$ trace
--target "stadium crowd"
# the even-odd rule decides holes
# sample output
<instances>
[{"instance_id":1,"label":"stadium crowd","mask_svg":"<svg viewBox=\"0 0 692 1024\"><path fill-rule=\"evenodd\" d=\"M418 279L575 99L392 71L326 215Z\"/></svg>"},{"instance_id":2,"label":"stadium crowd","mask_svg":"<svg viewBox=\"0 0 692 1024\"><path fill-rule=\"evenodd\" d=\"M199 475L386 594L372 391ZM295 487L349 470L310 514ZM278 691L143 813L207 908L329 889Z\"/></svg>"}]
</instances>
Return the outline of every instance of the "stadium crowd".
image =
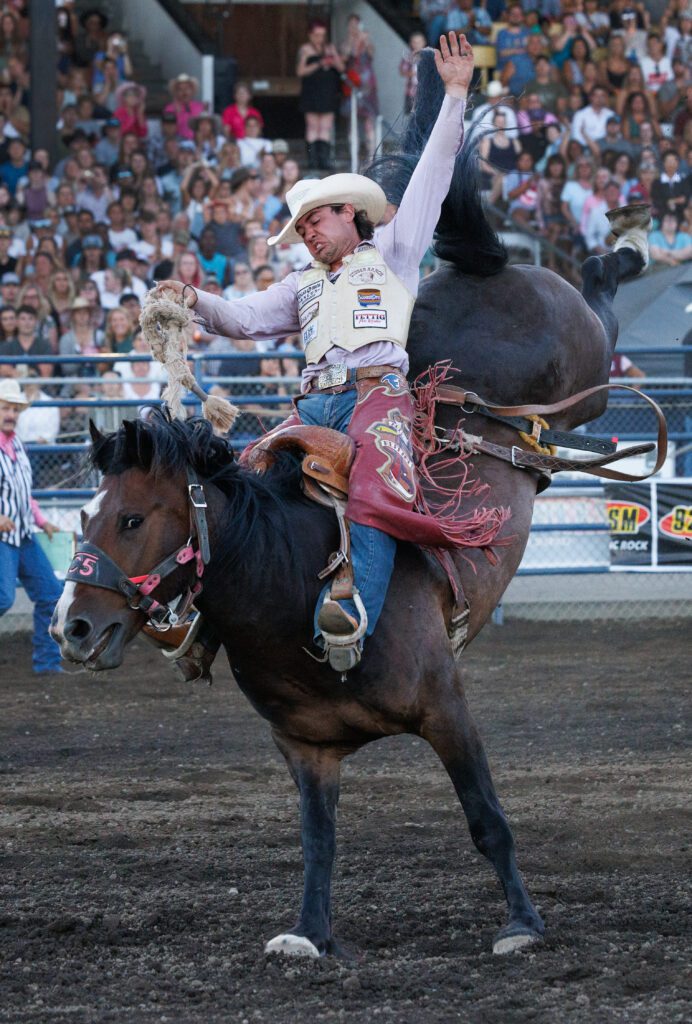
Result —
<instances>
[{"instance_id":1,"label":"stadium crowd","mask_svg":"<svg viewBox=\"0 0 692 1024\"><path fill-rule=\"evenodd\" d=\"M199 97L199 83L184 71L168 83L169 100L158 117L151 114L125 39L98 9L77 15L71 3L59 7L59 116L56 160L44 149L29 151L28 17L23 3L5 3L0 14L0 376L28 375L25 368L3 362L2 357L57 356L60 362L35 363L32 393L84 400L84 408L29 409L20 417L19 435L31 442L81 438L88 402L97 397L149 401L158 396L162 380L154 365L121 358L146 351L137 323L141 302L155 279L171 277L232 298L263 290L309 260L303 245L268 247L267 240L288 218L285 194L304 173L333 167L330 141L353 88L361 91L364 154L371 155L377 111L377 55L366 27L353 15L341 45L331 45L325 24L313 21L296 60L308 147L266 137L262 112L245 84L239 81L220 115L208 111ZM644 3L631 6L627 0L525 0L524 4L490 0L420 0L421 31L414 32L400 65L403 110L410 110L416 91L416 51L448 29L464 31L474 45L494 47L488 80L482 80L467 113L470 121L492 129L481 142L483 187L501 222L532 231L546 239L548 265L569 276L573 258L607 249L605 210L634 200L652 202L656 221L650 247L654 261L667 267L692 258L692 76L692 11L683 0L673 0L656 21ZM249 372L271 377L296 375L297 362L285 358L285 347L300 350L299 336L262 345L198 334L194 338L209 373L248 373L233 353L257 350L258 358ZM313 74L331 82L330 108L325 111ZM89 367L73 361L79 355L102 357ZM101 411L107 427L114 424L112 408Z\"/></svg>"}]
</instances>

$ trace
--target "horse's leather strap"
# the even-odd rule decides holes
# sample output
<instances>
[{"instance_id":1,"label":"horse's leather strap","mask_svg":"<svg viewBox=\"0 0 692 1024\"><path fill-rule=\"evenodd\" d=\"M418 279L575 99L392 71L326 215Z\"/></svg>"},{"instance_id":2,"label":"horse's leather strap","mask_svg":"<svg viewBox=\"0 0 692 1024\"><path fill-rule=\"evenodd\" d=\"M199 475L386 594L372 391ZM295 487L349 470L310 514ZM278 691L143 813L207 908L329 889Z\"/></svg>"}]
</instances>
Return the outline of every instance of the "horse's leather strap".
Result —
<instances>
[{"instance_id":1,"label":"horse's leather strap","mask_svg":"<svg viewBox=\"0 0 692 1024\"><path fill-rule=\"evenodd\" d=\"M517 446L508 447L467 435L468 443L464 441L464 446L475 452L491 455L511 463L518 468L550 472L574 470L609 479L627 482L639 482L656 473L664 464L667 454L667 426L662 410L656 402L638 389L626 385L612 384L595 386L555 403L544 405L500 406L482 399L476 394L453 385L441 384L436 391L436 400L445 404L460 406L469 412L468 405L486 406L499 416L545 416L564 411L597 393L613 390L626 390L645 400L655 412L657 420L657 442L637 445L616 453L585 460L567 459L525 450ZM606 465L624 458L652 451L655 447L658 454L654 468L650 472L640 475L605 469ZM452 441L456 431L447 431L448 440Z\"/></svg>"},{"instance_id":2,"label":"horse's leather strap","mask_svg":"<svg viewBox=\"0 0 692 1024\"><path fill-rule=\"evenodd\" d=\"M479 405L474 411L488 418L529 434L536 435L541 444L549 444L602 454L609 454L616 451L616 444L612 441L574 432L557 430L550 428L537 428L536 421L527 418L516 416L501 416L492 411L485 405Z\"/></svg>"}]
</instances>

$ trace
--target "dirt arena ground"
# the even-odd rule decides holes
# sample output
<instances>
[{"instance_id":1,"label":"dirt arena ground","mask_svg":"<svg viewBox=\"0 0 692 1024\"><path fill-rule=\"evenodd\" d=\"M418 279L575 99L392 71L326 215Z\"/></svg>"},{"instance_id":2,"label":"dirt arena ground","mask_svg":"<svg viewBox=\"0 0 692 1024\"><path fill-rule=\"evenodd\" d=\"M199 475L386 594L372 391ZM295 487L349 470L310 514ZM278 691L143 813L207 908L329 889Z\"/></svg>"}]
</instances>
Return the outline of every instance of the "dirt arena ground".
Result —
<instances>
[{"instance_id":1,"label":"dirt arena ground","mask_svg":"<svg viewBox=\"0 0 692 1024\"><path fill-rule=\"evenodd\" d=\"M0 843L0 1021L207 1024L315 1022L513 1022L667 1024L692 1020L689 981L689 797L692 779L684 732L690 666L689 625L509 625L488 628L467 654L468 695L484 735L499 794L515 831L521 867L548 926L545 944L509 957L492 956L491 939L505 912L499 885L472 845L448 779L427 746L411 737L376 744L345 764L339 825L339 860L334 889L335 927L353 959L306 961L262 956L263 942L293 922L302 886L295 792L264 724L244 701L224 667L212 689L180 684L153 649L137 643L121 671L98 677L79 675L47 681L30 675L28 640L3 638L0 648Z\"/></svg>"}]
</instances>

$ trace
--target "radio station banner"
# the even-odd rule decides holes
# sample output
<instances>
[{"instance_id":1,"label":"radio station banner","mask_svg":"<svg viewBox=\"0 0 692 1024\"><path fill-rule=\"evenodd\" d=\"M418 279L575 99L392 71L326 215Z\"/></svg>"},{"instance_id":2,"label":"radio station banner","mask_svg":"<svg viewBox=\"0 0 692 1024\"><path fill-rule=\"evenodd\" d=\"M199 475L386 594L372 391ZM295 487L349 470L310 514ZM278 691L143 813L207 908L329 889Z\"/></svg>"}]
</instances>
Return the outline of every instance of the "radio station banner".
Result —
<instances>
[{"instance_id":1,"label":"radio station banner","mask_svg":"<svg viewBox=\"0 0 692 1024\"><path fill-rule=\"evenodd\" d=\"M656 481L655 483L625 484L606 484L606 507L610 529L610 557L612 565L653 566L672 565L692 565L692 483L670 483Z\"/></svg>"}]
</instances>

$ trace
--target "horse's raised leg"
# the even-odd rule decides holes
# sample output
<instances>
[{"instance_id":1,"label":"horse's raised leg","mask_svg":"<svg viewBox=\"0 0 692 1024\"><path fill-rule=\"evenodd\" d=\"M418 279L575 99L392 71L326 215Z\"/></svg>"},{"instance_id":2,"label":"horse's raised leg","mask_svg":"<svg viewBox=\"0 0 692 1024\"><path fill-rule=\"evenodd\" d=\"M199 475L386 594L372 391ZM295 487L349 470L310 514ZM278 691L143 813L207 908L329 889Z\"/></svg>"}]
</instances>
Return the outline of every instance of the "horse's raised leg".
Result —
<instances>
[{"instance_id":1,"label":"horse's raised leg","mask_svg":"<svg viewBox=\"0 0 692 1024\"><path fill-rule=\"evenodd\" d=\"M281 953L316 957L328 954L339 954L339 948L331 934L331 879L336 846L335 839L336 812L339 794L340 760L333 751L314 747L274 733L275 742L285 757L300 795L301 833L304 862L304 891L301 912L297 924L288 932L279 934L265 945L265 953Z\"/></svg>"},{"instance_id":2,"label":"horse's raised leg","mask_svg":"<svg viewBox=\"0 0 692 1024\"><path fill-rule=\"evenodd\" d=\"M494 937L493 950L496 954L510 952L541 939L545 927L532 903L516 864L513 837L495 791L483 746L464 697L457 691L434 701L434 709L425 719L421 732L438 754L451 778L466 815L472 839L477 848L493 865L503 886L509 909L508 923Z\"/></svg>"}]
</instances>

